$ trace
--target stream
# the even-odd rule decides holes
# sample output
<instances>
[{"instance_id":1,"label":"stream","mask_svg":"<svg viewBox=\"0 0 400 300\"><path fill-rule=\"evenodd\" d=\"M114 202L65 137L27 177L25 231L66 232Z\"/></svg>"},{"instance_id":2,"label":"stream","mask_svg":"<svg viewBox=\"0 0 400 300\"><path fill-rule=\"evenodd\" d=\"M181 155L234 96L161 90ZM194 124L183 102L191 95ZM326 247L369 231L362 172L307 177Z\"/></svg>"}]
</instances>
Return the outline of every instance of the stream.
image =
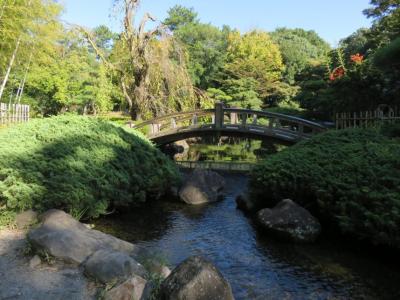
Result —
<instances>
[{"instance_id":1,"label":"stream","mask_svg":"<svg viewBox=\"0 0 400 300\"><path fill-rule=\"evenodd\" d=\"M400 272L398 266L389 264L379 257L370 253L361 247L357 248L333 241L320 241L311 245L297 245L278 242L264 235L248 216L236 208L235 197L246 188L247 177L243 175L224 174L227 184L225 200L217 203L200 206L191 206L166 200L153 203L129 213L111 216L98 220L95 225L97 229L111 234L141 246L155 253L172 268L191 255L203 255L212 261L220 270L231 285L236 299L400 299Z\"/></svg>"}]
</instances>

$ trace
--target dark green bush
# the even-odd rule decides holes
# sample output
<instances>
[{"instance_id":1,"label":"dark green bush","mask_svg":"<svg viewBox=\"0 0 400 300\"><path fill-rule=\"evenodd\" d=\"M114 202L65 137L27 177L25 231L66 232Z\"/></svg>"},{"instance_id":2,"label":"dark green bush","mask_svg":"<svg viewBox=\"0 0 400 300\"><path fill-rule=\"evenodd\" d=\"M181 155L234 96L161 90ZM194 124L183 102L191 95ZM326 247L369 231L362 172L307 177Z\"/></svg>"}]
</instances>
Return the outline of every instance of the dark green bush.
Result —
<instances>
[{"instance_id":1,"label":"dark green bush","mask_svg":"<svg viewBox=\"0 0 400 300\"><path fill-rule=\"evenodd\" d=\"M104 212L111 206L128 206L162 194L167 188L178 180L178 173L173 163L140 134L133 131L129 131L102 120L75 116L62 116L39 120L34 120L29 123L0 130L0 210L17 211L33 208L39 210L51 208L60 208L77 215L84 211L88 217L95 217Z\"/></svg>"},{"instance_id":2,"label":"dark green bush","mask_svg":"<svg viewBox=\"0 0 400 300\"><path fill-rule=\"evenodd\" d=\"M309 209L323 221L344 233L379 244L385 244L400 247L400 143L395 139L391 139L382 135L378 130L358 130L331 131L317 136L309 140L298 144L270 157L253 171L250 182L252 196L265 201L265 206L272 206L282 199L290 198Z\"/></svg>"}]
</instances>

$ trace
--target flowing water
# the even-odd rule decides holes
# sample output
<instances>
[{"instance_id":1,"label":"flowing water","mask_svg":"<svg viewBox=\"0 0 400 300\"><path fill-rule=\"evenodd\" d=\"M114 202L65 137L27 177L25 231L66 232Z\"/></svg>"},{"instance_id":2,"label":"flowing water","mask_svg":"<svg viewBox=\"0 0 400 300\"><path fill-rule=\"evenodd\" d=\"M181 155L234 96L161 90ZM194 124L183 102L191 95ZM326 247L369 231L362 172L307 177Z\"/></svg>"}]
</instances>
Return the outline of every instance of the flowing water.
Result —
<instances>
[{"instance_id":1,"label":"flowing water","mask_svg":"<svg viewBox=\"0 0 400 300\"><path fill-rule=\"evenodd\" d=\"M400 299L400 266L388 263L360 248L349 247L336 242L322 241L312 245L297 245L278 242L266 236L256 228L252 221L236 208L234 198L246 188L247 178L242 175L225 175L227 182L227 195L222 202L196 207L168 201L158 202L124 215L117 215L99 220L96 224L96 228L137 244L160 255L172 268L191 255L202 255L213 261L230 283L236 299Z\"/></svg>"}]
</instances>

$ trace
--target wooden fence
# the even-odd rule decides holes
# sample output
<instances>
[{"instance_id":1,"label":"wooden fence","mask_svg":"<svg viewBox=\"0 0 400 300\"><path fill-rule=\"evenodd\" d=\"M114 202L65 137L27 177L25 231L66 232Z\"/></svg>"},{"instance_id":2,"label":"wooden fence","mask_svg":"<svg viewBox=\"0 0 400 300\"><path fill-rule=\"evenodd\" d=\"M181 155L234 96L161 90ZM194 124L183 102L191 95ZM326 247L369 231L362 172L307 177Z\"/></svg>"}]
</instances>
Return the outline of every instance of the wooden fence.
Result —
<instances>
[{"instance_id":1,"label":"wooden fence","mask_svg":"<svg viewBox=\"0 0 400 300\"><path fill-rule=\"evenodd\" d=\"M0 103L0 125L4 125L14 123L28 122L29 120L30 105L16 104L12 104Z\"/></svg>"},{"instance_id":2,"label":"wooden fence","mask_svg":"<svg viewBox=\"0 0 400 300\"><path fill-rule=\"evenodd\" d=\"M387 123L392 124L400 121L400 116L399 111L397 107L393 108L386 105L380 105L376 110L372 111L368 111L348 113L340 113L336 114L336 129L341 129L361 127L363 128L374 127L382 125Z\"/></svg>"}]
</instances>

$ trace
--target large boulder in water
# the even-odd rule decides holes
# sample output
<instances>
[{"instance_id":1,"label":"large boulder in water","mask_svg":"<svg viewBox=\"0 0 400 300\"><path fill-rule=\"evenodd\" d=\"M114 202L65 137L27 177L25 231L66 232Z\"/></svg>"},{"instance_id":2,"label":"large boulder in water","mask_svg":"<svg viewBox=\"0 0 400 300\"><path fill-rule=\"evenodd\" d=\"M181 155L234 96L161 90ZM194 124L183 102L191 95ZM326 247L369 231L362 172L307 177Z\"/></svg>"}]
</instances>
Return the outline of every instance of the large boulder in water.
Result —
<instances>
[{"instance_id":1,"label":"large boulder in water","mask_svg":"<svg viewBox=\"0 0 400 300\"><path fill-rule=\"evenodd\" d=\"M229 300L234 299L231 288L229 284L215 266L207 260L197 255L186 260L175 269L172 272L163 282L160 289L161 299L166 300L188 300Z\"/></svg>"},{"instance_id":2,"label":"large boulder in water","mask_svg":"<svg viewBox=\"0 0 400 300\"><path fill-rule=\"evenodd\" d=\"M180 199L189 204L197 205L199 204L215 202L219 200L223 197L223 190L225 185L225 181L223 177L217 173L212 171L207 170L195 169L187 178L179 191L179 195Z\"/></svg>"},{"instance_id":3,"label":"large boulder in water","mask_svg":"<svg viewBox=\"0 0 400 300\"><path fill-rule=\"evenodd\" d=\"M236 208L246 212L256 212L260 209L263 208L262 203L261 201L255 199L250 197L249 191L245 191L236 196Z\"/></svg>"},{"instance_id":4,"label":"large boulder in water","mask_svg":"<svg viewBox=\"0 0 400 300\"><path fill-rule=\"evenodd\" d=\"M298 205L290 199L286 199L277 204L273 209L268 209L268 208L260 210L257 215L257 219L260 225L267 231L281 239L299 242L314 242L321 232L321 226L318 220L311 215L307 210Z\"/></svg>"},{"instance_id":5,"label":"large boulder in water","mask_svg":"<svg viewBox=\"0 0 400 300\"><path fill-rule=\"evenodd\" d=\"M76 220L71 216L60 210L50 210L41 216L41 225L35 229L31 230L28 234L28 238L34 247L38 249L46 252L54 257L63 259L69 262L80 264L95 252L102 249L108 249L125 253L130 255L135 253L139 250L136 246L132 244L96 230L91 229Z\"/></svg>"}]
</instances>

